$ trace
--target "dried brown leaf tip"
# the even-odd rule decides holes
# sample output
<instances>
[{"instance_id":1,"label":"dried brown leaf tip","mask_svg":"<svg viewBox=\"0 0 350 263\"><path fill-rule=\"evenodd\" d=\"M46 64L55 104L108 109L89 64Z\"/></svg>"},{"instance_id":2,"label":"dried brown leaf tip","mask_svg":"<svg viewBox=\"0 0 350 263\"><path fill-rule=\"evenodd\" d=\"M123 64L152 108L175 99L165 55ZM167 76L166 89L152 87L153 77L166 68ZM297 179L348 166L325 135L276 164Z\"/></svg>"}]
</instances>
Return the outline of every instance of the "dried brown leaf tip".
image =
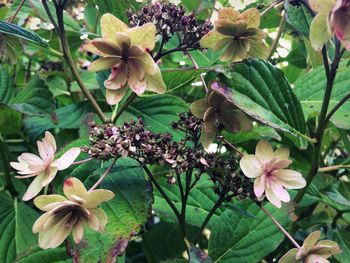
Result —
<instances>
[{"instance_id":1,"label":"dried brown leaf tip","mask_svg":"<svg viewBox=\"0 0 350 263\"><path fill-rule=\"evenodd\" d=\"M77 244L82 240L84 231L84 226L87 225L92 229L99 232L103 231L107 223L107 216L103 210L97 207L103 202L111 200L114 196L112 191L101 189L88 191L80 180L76 178L68 178L64 183L63 191L66 197L59 195L42 195L34 199L34 204L45 213L38 218L32 229L34 233L39 233L39 246L44 249L53 248L58 247L69 235L72 231L74 240Z\"/></svg>"},{"instance_id":2,"label":"dried brown leaf tip","mask_svg":"<svg viewBox=\"0 0 350 263\"><path fill-rule=\"evenodd\" d=\"M204 99L200 99L192 103L191 107L191 111L194 116L198 118L202 118L204 122L201 135L201 142L205 149L212 143L215 138L217 130L216 128L218 123L222 124L226 130L231 131L229 132L247 131L251 130L252 126L250 121L247 116L243 114L240 110L236 108L232 102L228 98L228 88L224 86L218 82L213 82L210 87L210 90Z\"/></svg>"},{"instance_id":3,"label":"dried brown leaf tip","mask_svg":"<svg viewBox=\"0 0 350 263\"><path fill-rule=\"evenodd\" d=\"M101 19L101 24L102 38L97 38L87 43L84 47L84 49L98 55L103 57L96 60L89 66L89 71L99 71L111 69L111 73L108 79L104 83L106 90L106 98L108 103L112 105L116 104L123 98L127 91L128 87L138 95L143 94L146 90L158 93L163 93L166 87L163 81L159 67L154 61L149 52L153 50L155 46L155 38L156 30L155 26L151 23L144 24L143 26L130 28L120 20L111 14L104 14Z\"/></svg>"},{"instance_id":4,"label":"dried brown leaf tip","mask_svg":"<svg viewBox=\"0 0 350 263\"><path fill-rule=\"evenodd\" d=\"M202 48L210 48L217 51L225 49L224 53L221 56L221 60L236 62L252 57L263 58L268 50L263 41L266 35L259 27L260 25L260 12L255 8L249 9L241 13L231 8L223 8L219 10L218 18L214 23L215 26L213 30L208 33L201 39L200 44Z\"/></svg>"},{"instance_id":5,"label":"dried brown leaf tip","mask_svg":"<svg viewBox=\"0 0 350 263\"><path fill-rule=\"evenodd\" d=\"M333 241L329 240L324 240L318 241L320 237L321 233L320 231L315 231L308 236L304 241L303 245L300 249L294 248L288 251L279 261L279 263L329 263L328 258L333 255L341 253L342 251L337 243Z\"/></svg>"}]
</instances>

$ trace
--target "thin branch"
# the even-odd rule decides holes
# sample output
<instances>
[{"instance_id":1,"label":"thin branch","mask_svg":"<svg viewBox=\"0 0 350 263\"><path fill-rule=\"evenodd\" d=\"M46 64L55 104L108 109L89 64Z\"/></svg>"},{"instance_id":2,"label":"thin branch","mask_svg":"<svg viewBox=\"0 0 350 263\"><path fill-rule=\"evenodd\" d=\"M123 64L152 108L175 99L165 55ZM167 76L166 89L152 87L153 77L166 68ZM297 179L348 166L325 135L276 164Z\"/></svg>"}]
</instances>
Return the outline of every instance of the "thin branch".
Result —
<instances>
[{"instance_id":1,"label":"thin branch","mask_svg":"<svg viewBox=\"0 0 350 263\"><path fill-rule=\"evenodd\" d=\"M328 122L341 106L347 102L350 98L350 93L349 93L335 105L328 114L325 121Z\"/></svg>"},{"instance_id":2,"label":"thin branch","mask_svg":"<svg viewBox=\"0 0 350 263\"><path fill-rule=\"evenodd\" d=\"M72 163L72 165L77 165L85 163L90 161L91 159L92 161L92 158L89 158L75 162Z\"/></svg>"},{"instance_id":3,"label":"thin branch","mask_svg":"<svg viewBox=\"0 0 350 263\"><path fill-rule=\"evenodd\" d=\"M23 6L26 0L21 0L21 1L15 12L13 16L11 16L8 20L9 23L13 23L12 22L16 17Z\"/></svg>"},{"instance_id":4,"label":"thin branch","mask_svg":"<svg viewBox=\"0 0 350 263\"><path fill-rule=\"evenodd\" d=\"M299 249L301 248L300 246L294 239L283 227L273 216L271 213L262 206L259 207L264 211L264 212L274 223L285 236L292 242L295 247Z\"/></svg>"},{"instance_id":5,"label":"thin branch","mask_svg":"<svg viewBox=\"0 0 350 263\"><path fill-rule=\"evenodd\" d=\"M185 51L185 53L189 58L193 64L195 69L199 69L198 65L196 61L192 55L187 51ZM202 84L203 82L203 86L206 94L207 93L208 93L209 90L204 79L203 75L201 74L200 73L200 77Z\"/></svg>"},{"instance_id":6,"label":"thin branch","mask_svg":"<svg viewBox=\"0 0 350 263\"><path fill-rule=\"evenodd\" d=\"M275 7L283 2L283 0L277 0L279 1L272 2L267 8L263 10L260 14L261 17L267 14L271 9L275 8Z\"/></svg>"},{"instance_id":7,"label":"thin branch","mask_svg":"<svg viewBox=\"0 0 350 263\"><path fill-rule=\"evenodd\" d=\"M280 39L286 27L286 15L285 11L282 11L283 14L282 15L279 26L277 33L277 34L271 45L269 53L266 59L269 60L270 60L274 53L278 45Z\"/></svg>"},{"instance_id":8,"label":"thin branch","mask_svg":"<svg viewBox=\"0 0 350 263\"><path fill-rule=\"evenodd\" d=\"M350 165L346 165L342 164L341 165L337 165L325 167L320 167L318 170L318 172L326 172L335 171L341 169L346 169L350 168Z\"/></svg>"},{"instance_id":9,"label":"thin branch","mask_svg":"<svg viewBox=\"0 0 350 263\"><path fill-rule=\"evenodd\" d=\"M216 137L224 143L224 144L232 149L236 152L242 157L244 157L244 153L242 152L236 147L228 141L222 136L218 136Z\"/></svg>"},{"instance_id":10,"label":"thin branch","mask_svg":"<svg viewBox=\"0 0 350 263\"><path fill-rule=\"evenodd\" d=\"M132 102L137 96L137 94L133 92L127 99L118 111L114 117L113 117L112 121L114 124L125 110Z\"/></svg>"},{"instance_id":11,"label":"thin branch","mask_svg":"<svg viewBox=\"0 0 350 263\"><path fill-rule=\"evenodd\" d=\"M117 155L113 160L109 167L106 170L99 179L89 190L90 191L94 190L95 188L101 184L101 183L105 178L111 170L116 162L118 158Z\"/></svg>"}]
</instances>

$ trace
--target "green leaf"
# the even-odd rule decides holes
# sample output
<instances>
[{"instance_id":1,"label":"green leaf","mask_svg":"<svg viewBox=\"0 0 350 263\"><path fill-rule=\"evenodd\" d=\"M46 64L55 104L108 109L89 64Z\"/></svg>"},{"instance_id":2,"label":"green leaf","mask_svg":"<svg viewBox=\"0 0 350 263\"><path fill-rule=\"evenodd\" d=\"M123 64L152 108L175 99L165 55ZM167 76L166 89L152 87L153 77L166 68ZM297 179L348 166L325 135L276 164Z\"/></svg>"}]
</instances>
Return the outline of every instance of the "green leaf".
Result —
<instances>
[{"instance_id":1,"label":"green leaf","mask_svg":"<svg viewBox=\"0 0 350 263\"><path fill-rule=\"evenodd\" d=\"M189 262L192 263L213 263L213 261L209 258L210 257L206 254L200 249L194 246L191 246L190 249L190 258Z\"/></svg>"},{"instance_id":2,"label":"green leaf","mask_svg":"<svg viewBox=\"0 0 350 263\"><path fill-rule=\"evenodd\" d=\"M84 235L84 239L76 248L75 254L78 260L82 262L97 262L99 259L102 262L112 262L119 255L123 253L130 237L134 234L140 231L140 227L146 222L151 212L151 205L153 201L151 185L145 177L143 170L137 162L129 158L123 158L118 160L113 168L102 183L101 188L110 190L115 193L115 197L110 201L100 206L106 213L108 217L108 223L105 231L101 234L90 231L86 231L87 235ZM87 184L92 185L106 169L110 163L107 163L103 168L96 171L88 180Z\"/></svg>"},{"instance_id":3,"label":"green leaf","mask_svg":"<svg viewBox=\"0 0 350 263\"><path fill-rule=\"evenodd\" d=\"M284 1L284 6L287 13L287 22L299 32L303 34L304 36L309 37L310 28L311 22L313 18L312 14L307 10L305 6L301 4L295 5L292 4L288 1Z\"/></svg>"},{"instance_id":4,"label":"green leaf","mask_svg":"<svg viewBox=\"0 0 350 263\"><path fill-rule=\"evenodd\" d=\"M141 117L152 132L163 133L168 132L173 134L175 140L181 139L183 137L183 133L178 131L171 128L171 123L179 118L178 117L177 114L188 111L188 105L181 99L177 97L166 94L161 95L157 95L149 97L139 98L127 108L126 112L122 116L120 119L120 122L126 121L130 121L130 114L136 118Z\"/></svg>"},{"instance_id":5,"label":"green leaf","mask_svg":"<svg viewBox=\"0 0 350 263\"><path fill-rule=\"evenodd\" d=\"M115 0L96 0L96 3L98 7L101 14L110 13L111 13L115 16L123 21L123 22L128 23L128 18L126 13L130 8L133 12L140 8L140 4L135 0L113 1Z\"/></svg>"},{"instance_id":6,"label":"green leaf","mask_svg":"<svg viewBox=\"0 0 350 263\"><path fill-rule=\"evenodd\" d=\"M242 204L241 208L254 215L255 215L255 219L253 219L236 214L225 212L220 216L220 220L217 221L212 230L209 242L209 256L216 262L230 263L233 262L237 263L258 262L277 248L284 238L284 236L278 229L267 215L254 203L248 202ZM285 209L279 209L270 204L264 206L277 220L277 221L283 225L287 224L288 218Z\"/></svg>"},{"instance_id":7,"label":"green leaf","mask_svg":"<svg viewBox=\"0 0 350 263\"><path fill-rule=\"evenodd\" d=\"M194 81L200 74L205 72L208 70L206 69L172 69L170 70L162 70L162 76L165 84L167 88L167 92L173 91L177 89L182 88L188 85Z\"/></svg>"},{"instance_id":8,"label":"green leaf","mask_svg":"<svg viewBox=\"0 0 350 263\"><path fill-rule=\"evenodd\" d=\"M29 30L8 22L0 20L0 32L2 33L11 35L27 41L29 41L43 47L47 48L49 47L48 42L48 41L40 37L40 36L33 32Z\"/></svg>"},{"instance_id":9,"label":"green leaf","mask_svg":"<svg viewBox=\"0 0 350 263\"><path fill-rule=\"evenodd\" d=\"M335 229L328 229L327 234L327 238L338 243L339 247L342 249L342 253L334 255L333 257L340 262L348 262L348 261L350 257L350 241L349 236L350 238L350 231L349 233L348 229L345 229L338 227Z\"/></svg>"},{"instance_id":10,"label":"green leaf","mask_svg":"<svg viewBox=\"0 0 350 263\"><path fill-rule=\"evenodd\" d=\"M17 199L13 200L11 196L5 192L3 190L0 194L0 229L1 233L0 238L0 262L7 263L7 262L12 263L18 254L22 253L31 247L37 244L37 240L36 236L32 232L32 226L37 218L37 213L33 209L26 205L22 203L17 201Z\"/></svg>"},{"instance_id":11,"label":"green leaf","mask_svg":"<svg viewBox=\"0 0 350 263\"><path fill-rule=\"evenodd\" d=\"M66 80L62 77L58 75L53 75L51 76L50 76L45 79L45 83L49 88L49 89L55 97L62 95L70 95L70 94L67 89L67 85Z\"/></svg>"},{"instance_id":12,"label":"green leaf","mask_svg":"<svg viewBox=\"0 0 350 263\"><path fill-rule=\"evenodd\" d=\"M55 102L52 94L47 88L44 83L40 78L36 76L28 83L27 87L20 89L17 95L15 95L15 90L12 83L6 70L0 66L0 105L3 104L19 112L32 116L49 116L54 111L55 107Z\"/></svg>"},{"instance_id":13,"label":"green leaf","mask_svg":"<svg viewBox=\"0 0 350 263\"><path fill-rule=\"evenodd\" d=\"M235 133L231 133L224 131L223 133L224 137L234 144L234 145L252 140L270 139L271 138L280 141L282 140L281 136L272 128L267 126L257 126L259 127L255 127L250 131L244 131Z\"/></svg>"},{"instance_id":14,"label":"green leaf","mask_svg":"<svg viewBox=\"0 0 350 263\"><path fill-rule=\"evenodd\" d=\"M35 262L52 263L58 263L63 261L61 260L69 259L69 256L67 255L66 248L64 247L60 247L53 249L43 250L38 247L34 247L26 251L17 257L16 262L17 263L31 263Z\"/></svg>"},{"instance_id":15,"label":"green leaf","mask_svg":"<svg viewBox=\"0 0 350 263\"><path fill-rule=\"evenodd\" d=\"M316 116L320 113L323 101L324 93L326 85L326 78L323 66L321 66L300 77L295 83L294 91L301 103L306 118ZM333 87L333 92L328 110L331 110L343 97L349 93L350 68L346 66L343 66L339 68ZM330 120L336 127L347 130L350 129L350 102L348 101L336 112Z\"/></svg>"},{"instance_id":16,"label":"green leaf","mask_svg":"<svg viewBox=\"0 0 350 263\"><path fill-rule=\"evenodd\" d=\"M230 88L230 97L234 104L244 112L255 119L276 129L286 132L295 142L300 147L304 148L308 145L303 138L306 130L305 122L302 109L300 104L288 82L284 76L282 71L271 64L265 61L255 59L251 59L244 62L235 64L226 76L221 75L221 79L224 84Z\"/></svg>"}]
</instances>

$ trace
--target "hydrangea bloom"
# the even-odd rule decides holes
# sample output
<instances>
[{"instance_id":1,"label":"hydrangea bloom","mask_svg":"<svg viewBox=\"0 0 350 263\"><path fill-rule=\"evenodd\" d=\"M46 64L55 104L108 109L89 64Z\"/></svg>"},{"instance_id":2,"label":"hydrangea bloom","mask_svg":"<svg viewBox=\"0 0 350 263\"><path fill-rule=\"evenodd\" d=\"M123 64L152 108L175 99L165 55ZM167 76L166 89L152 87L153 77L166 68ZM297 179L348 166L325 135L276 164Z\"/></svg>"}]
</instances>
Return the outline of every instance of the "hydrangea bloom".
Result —
<instances>
[{"instance_id":1,"label":"hydrangea bloom","mask_svg":"<svg viewBox=\"0 0 350 263\"><path fill-rule=\"evenodd\" d=\"M226 61L232 61L234 62L243 60L250 57L256 57L263 58L268 50L262 41L266 36L264 32L259 28L260 24L260 12L255 8L249 9L241 13L231 8L221 8L218 13L218 20L214 21L215 26L213 30L208 33L201 39L200 44L202 48L212 48L215 52L225 48L225 50L221 57L221 60Z\"/></svg>"},{"instance_id":2,"label":"hydrangea bloom","mask_svg":"<svg viewBox=\"0 0 350 263\"><path fill-rule=\"evenodd\" d=\"M84 46L86 50L101 56L101 58L93 62L89 67L89 71L99 71L111 69L111 73L108 79L104 83L106 90L106 98L108 103L112 105L117 104L125 95L129 86L133 92L139 95L147 90L162 94L165 90L165 85L163 81L159 67L154 61L152 57L149 53L155 46L155 39L156 29L153 23L144 24L143 26L130 28L119 19L110 14L104 14L101 19L101 24L102 38L98 38L91 41Z\"/></svg>"},{"instance_id":3,"label":"hydrangea bloom","mask_svg":"<svg viewBox=\"0 0 350 263\"><path fill-rule=\"evenodd\" d=\"M82 240L84 232L84 225L88 225L92 229L100 232L104 231L108 218L104 211L97 207L103 202L108 201L114 197L114 195L112 191L102 189L87 191L81 181L76 178L69 178L65 181L63 190L66 197L59 195L42 195L34 199L34 204L45 213L39 217L33 226L33 233L39 233L39 246L44 249L50 248L54 248L60 245L68 236L72 231L74 240L77 244Z\"/></svg>"},{"instance_id":4,"label":"hydrangea bloom","mask_svg":"<svg viewBox=\"0 0 350 263\"><path fill-rule=\"evenodd\" d=\"M316 263L314 262L323 263L329 263L328 258L335 254L341 253L342 252L337 243L330 240L326 240L318 241L320 237L321 231L316 231L312 233L304 240L303 245L300 249L294 248L288 251L279 261L279 263Z\"/></svg>"},{"instance_id":5,"label":"hydrangea bloom","mask_svg":"<svg viewBox=\"0 0 350 263\"><path fill-rule=\"evenodd\" d=\"M281 201L286 202L290 202L290 197L286 189L297 189L305 187L306 181L299 172L289 169L285 169L293 162L287 158L289 158L289 149L285 148L280 148L273 152L272 146L267 141L263 140L257 144L255 155L248 155L243 157L240 162L240 166L246 177L255 178L254 187L254 193L259 199L265 193L268 200L277 207L281 208Z\"/></svg>"},{"instance_id":6,"label":"hydrangea bloom","mask_svg":"<svg viewBox=\"0 0 350 263\"><path fill-rule=\"evenodd\" d=\"M61 157L55 160L55 154L57 149L56 142L54 138L50 132L46 131L45 136L41 141L37 141L39 156L31 153L25 153L21 154L18 158L18 162L11 162L10 164L15 170L16 168L18 174L21 175L16 178L25 178L36 177L29 186L26 192L23 197L23 201L28 201L34 197L46 186L53 180L59 170L63 170L68 168L80 154L80 148L74 147L65 152Z\"/></svg>"}]
</instances>

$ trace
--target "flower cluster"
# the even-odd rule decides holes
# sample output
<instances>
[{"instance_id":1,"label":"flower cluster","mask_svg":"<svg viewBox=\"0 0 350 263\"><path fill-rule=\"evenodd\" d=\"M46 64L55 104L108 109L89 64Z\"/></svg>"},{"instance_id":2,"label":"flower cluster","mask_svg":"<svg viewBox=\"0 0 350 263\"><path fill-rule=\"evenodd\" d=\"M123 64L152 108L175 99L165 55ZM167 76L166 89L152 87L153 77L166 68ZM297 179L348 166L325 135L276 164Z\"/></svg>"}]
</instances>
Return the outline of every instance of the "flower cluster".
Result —
<instances>
[{"instance_id":1,"label":"flower cluster","mask_svg":"<svg viewBox=\"0 0 350 263\"><path fill-rule=\"evenodd\" d=\"M224 52L221 56L221 60L236 62L252 57L262 58L266 56L266 51L268 50L263 42L266 35L259 27L260 25L260 12L255 8L249 9L241 13L231 8L223 8L219 10L219 18L214 22L215 26L213 30L206 34L200 41L201 48L212 48L215 52L225 48Z\"/></svg>"},{"instance_id":2,"label":"flower cluster","mask_svg":"<svg viewBox=\"0 0 350 263\"><path fill-rule=\"evenodd\" d=\"M130 86L132 91L139 95L144 93L146 90L158 93L163 93L166 87L163 81L159 67L154 61L150 53L155 46L155 36L156 28L151 22L139 27L130 28L120 20L111 14L104 14L101 19L101 24L102 38L97 38L85 44L84 49L102 57L91 64L88 69L91 71L99 71L111 69L111 73L108 79L104 83L106 90L106 99L109 104L114 105L120 102Z\"/></svg>"},{"instance_id":3,"label":"flower cluster","mask_svg":"<svg viewBox=\"0 0 350 263\"><path fill-rule=\"evenodd\" d=\"M131 26L141 26L147 23L153 23L157 29L157 34L162 36L163 41L166 42L175 34L179 35L182 42L179 46L185 46L188 48L199 48L199 42L201 38L211 30L212 26L209 20L203 23L199 23L196 19L194 12L186 16L186 10L181 6L177 6L171 3L158 3L144 6L141 12L134 13L130 11L127 13L129 20Z\"/></svg>"},{"instance_id":4,"label":"flower cluster","mask_svg":"<svg viewBox=\"0 0 350 263\"><path fill-rule=\"evenodd\" d=\"M213 82L210 86L210 90L204 99L200 99L192 103L191 110L192 114L198 118L202 118L204 123L201 134L201 142L203 147L207 148L214 140L216 136L217 132L217 125L218 123L224 126L225 129L231 132L244 131L248 131L252 129L252 125L250 121L247 116L242 113L239 109L237 109L227 96L228 92L228 88L223 86L220 82Z\"/></svg>"},{"instance_id":5,"label":"flower cluster","mask_svg":"<svg viewBox=\"0 0 350 263\"><path fill-rule=\"evenodd\" d=\"M334 33L347 50L350 50L350 0L329 0L325 1L311 0L309 2L311 7L317 14L313 20L311 24L310 31L310 40L312 45L315 50L320 50L327 41L331 38Z\"/></svg>"},{"instance_id":6,"label":"flower cluster","mask_svg":"<svg viewBox=\"0 0 350 263\"><path fill-rule=\"evenodd\" d=\"M333 255L341 253L342 251L337 243L333 241L329 240L324 240L318 241L320 237L321 233L320 231L316 231L312 233L305 239L301 248L294 248L287 252L279 261L279 263L313 263L317 262L322 263L330 263L327 259Z\"/></svg>"}]
</instances>

